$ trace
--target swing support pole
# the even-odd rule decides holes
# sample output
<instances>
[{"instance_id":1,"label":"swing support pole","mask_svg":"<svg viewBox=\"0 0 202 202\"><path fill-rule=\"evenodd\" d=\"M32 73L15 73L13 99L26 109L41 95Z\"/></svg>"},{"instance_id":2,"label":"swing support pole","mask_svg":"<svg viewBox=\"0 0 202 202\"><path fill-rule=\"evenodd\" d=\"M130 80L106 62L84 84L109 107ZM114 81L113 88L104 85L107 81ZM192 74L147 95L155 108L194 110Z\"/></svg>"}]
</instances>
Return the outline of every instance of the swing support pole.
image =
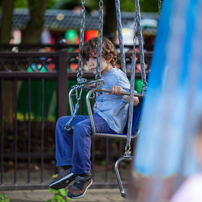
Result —
<instances>
[{"instance_id":1,"label":"swing support pole","mask_svg":"<svg viewBox=\"0 0 202 202\"><path fill-rule=\"evenodd\" d=\"M79 55L77 81L77 85L73 86L69 93L69 100L70 108L72 116L69 122L67 122L64 129L69 131L73 129L71 123L77 114L79 108L79 104L81 96L83 89L87 89L90 90L87 95L86 98L87 107L90 121L91 121L92 131L92 138L96 135L105 135L103 134L96 134L95 129L93 117L91 108L90 99L94 99L94 92L107 92L111 93L111 90L102 88L104 82L101 78L101 69L102 47L103 25L103 0L99 0L99 11L98 15L99 21L98 37L97 54L97 63L95 79L94 81L87 82L87 79L82 78L83 74L82 72L83 64L80 53L84 42L85 14L85 8L84 6L85 0L81 0L82 4L81 15L80 36L79 49ZM122 92L121 95L130 95L129 109L128 118L127 133L127 138L124 155L116 161L115 167L115 171L119 187L122 197L126 198L126 193L125 193L119 172L118 166L121 161L132 161L133 157L131 154L131 144L133 117L133 100L134 96L143 98L144 97L147 85L146 78L144 58L143 45L142 29L140 23L140 11L139 0L135 0L136 16L135 21L136 19L137 30L139 42L140 56L141 69L142 85L142 93L134 93L135 78L136 58L136 48L135 50L136 43L136 30L135 28L134 41L134 45L132 55L131 80L130 92ZM120 4L120 0L115 0L116 11L117 25L119 41L120 49L121 61L121 65L122 69L126 74L126 69L124 48L121 19ZM76 96L77 102L74 109L72 98L73 95ZM88 84L96 84L95 88L88 88ZM124 135L124 139L126 136Z\"/></svg>"},{"instance_id":2,"label":"swing support pole","mask_svg":"<svg viewBox=\"0 0 202 202\"><path fill-rule=\"evenodd\" d=\"M141 75L143 83L142 84L142 90L141 95L144 95L142 96L143 98L147 87L144 58L142 30L140 22L140 11L139 0L135 0L135 5L136 13L135 22L134 43L132 55L131 76L130 96L129 109L128 117L127 134L127 138L124 155L116 161L115 167L115 171L120 191L122 197L126 199L126 194L123 188L123 186L118 167L120 162L123 161L132 161L133 157L132 155L131 157L131 133L132 129L133 113L133 101L134 95L137 93L134 93L135 76L136 62L136 28L137 26L137 30L139 42L140 57L141 71ZM122 33L121 20L120 12L119 7L120 9L120 4L119 0L115 0L116 4L117 19L117 23L119 34L119 39L121 54L121 59L123 59L124 52L123 51L123 42Z\"/></svg>"}]
</instances>

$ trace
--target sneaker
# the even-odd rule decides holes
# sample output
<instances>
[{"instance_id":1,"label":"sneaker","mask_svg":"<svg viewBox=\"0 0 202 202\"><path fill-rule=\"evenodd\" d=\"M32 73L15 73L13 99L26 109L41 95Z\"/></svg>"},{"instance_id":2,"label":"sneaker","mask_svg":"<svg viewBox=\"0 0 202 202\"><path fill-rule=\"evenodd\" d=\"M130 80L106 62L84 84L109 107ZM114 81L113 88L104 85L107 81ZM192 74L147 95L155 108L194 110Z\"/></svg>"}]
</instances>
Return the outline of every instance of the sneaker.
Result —
<instances>
[{"instance_id":1,"label":"sneaker","mask_svg":"<svg viewBox=\"0 0 202 202\"><path fill-rule=\"evenodd\" d=\"M56 190L64 188L70 184L76 177L78 175L71 173L71 168L68 169L62 169L60 173L58 175L56 179L50 183L49 187L53 189L57 189Z\"/></svg>"},{"instance_id":2,"label":"sneaker","mask_svg":"<svg viewBox=\"0 0 202 202\"><path fill-rule=\"evenodd\" d=\"M70 189L67 195L69 198L76 199L80 198L85 195L86 192L88 188L92 185L93 181L91 175L89 175L91 176L87 179L80 176L78 176L75 178L75 182L74 183Z\"/></svg>"}]
</instances>

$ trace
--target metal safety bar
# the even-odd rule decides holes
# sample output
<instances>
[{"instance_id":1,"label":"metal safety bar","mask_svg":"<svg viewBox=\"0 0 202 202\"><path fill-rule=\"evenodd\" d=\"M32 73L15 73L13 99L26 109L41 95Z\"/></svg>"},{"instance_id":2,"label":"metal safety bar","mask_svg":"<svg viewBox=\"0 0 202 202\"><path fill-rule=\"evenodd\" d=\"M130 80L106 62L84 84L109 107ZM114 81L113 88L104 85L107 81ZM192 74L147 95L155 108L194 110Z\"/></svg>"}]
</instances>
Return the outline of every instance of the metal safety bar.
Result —
<instances>
[{"instance_id":1,"label":"metal safety bar","mask_svg":"<svg viewBox=\"0 0 202 202\"><path fill-rule=\"evenodd\" d=\"M92 110L90 101L91 97L91 95L95 93L96 92L103 92L112 93L111 90L107 89L102 89L98 90L95 88L89 91L86 96L86 101L89 118L91 123L92 131L92 137L98 136L101 137L113 138L126 139L128 140L128 134L126 135L122 134L118 134L100 133L96 133L95 130L95 125L94 123ZM115 172L118 184L120 191L122 197L126 198L126 194L124 190L122 181L120 175L118 166L121 161L132 161L133 157L132 155L131 157L131 151L127 149L122 157L117 160L115 164ZM133 139L137 137L138 134L139 136L140 130L140 129L136 130L133 135L132 133L131 135L131 131L130 131L131 137L130 135L130 139ZM145 88L143 88L143 90L141 94L139 93L134 93L135 96L143 98L145 94ZM124 95L130 95L130 93L125 91L120 94ZM133 128L131 126L130 130ZM131 118L132 120L132 117ZM132 125L132 122L131 123Z\"/></svg>"},{"instance_id":2,"label":"metal safety bar","mask_svg":"<svg viewBox=\"0 0 202 202\"><path fill-rule=\"evenodd\" d=\"M86 101L87 109L90 121L91 121L92 129L92 137L98 136L103 137L105 137L120 138L126 139L128 137L125 135L115 134L99 133L95 133L95 130L93 116L91 106L90 99L95 98L95 96L91 97L92 94L96 92L103 92L112 93L110 89L102 88L96 88L88 87L89 84L91 84L95 83L99 81L102 82L103 80L101 79L99 80L91 81L84 84L80 85L80 89L82 87L83 89L90 90L87 94L86 97ZM73 104L73 100L72 97L77 95L76 94L75 92L78 88L78 85L74 85L76 86L72 86L72 88L69 92L69 97L68 95L71 115L73 114L75 109ZM134 93L134 96L138 97L143 98L145 94L145 90L144 87L141 93ZM139 131L136 131L136 133L132 134L131 138L135 138L139 133ZM120 94L122 95L126 95L130 96L130 92L126 92L124 91Z\"/></svg>"},{"instance_id":3,"label":"metal safety bar","mask_svg":"<svg viewBox=\"0 0 202 202\"><path fill-rule=\"evenodd\" d=\"M91 97L92 94L96 92L103 92L112 93L111 90L103 88L98 90L95 88L91 90L87 93L86 97L86 101L87 109L88 113L92 128L92 137L98 136L105 137L118 138L116 137L126 139L127 137L126 135L118 134L99 133L96 133L95 130L94 122L93 117L91 105L90 101ZM134 96L139 97L144 97L144 95L145 91L142 91L142 93L134 93ZM122 95L130 95L130 93L128 92L123 91L121 94ZM131 138L135 138L137 135L137 133L133 134L132 134ZM139 135L139 130L138 133Z\"/></svg>"},{"instance_id":4,"label":"metal safety bar","mask_svg":"<svg viewBox=\"0 0 202 202\"><path fill-rule=\"evenodd\" d=\"M125 161L131 161L133 160L133 156L123 156L117 160L115 164L115 171L118 183L118 184L120 191L122 197L125 198L126 198L126 192L124 190L122 181L120 175L118 167L120 162L124 160Z\"/></svg>"},{"instance_id":5,"label":"metal safety bar","mask_svg":"<svg viewBox=\"0 0 202 202\"><path fill-rule=\"evenodd\" d=\"M95 84L97 89L100 89L102 85L103 83L104 85L104 83L103 79L98 79L96 80L88 81L84 83L78 84L75 85L70 88L73 88L69 91L68 100L69 98L70 111L72 116L73 114L75 109L73 105L73 102L72 97L75 96L76 96L77 99L78 97L78 92L76 91L83 89L81 90L85 89L90 90L93 88L87 86L94 84Z\"/></svg>"}]
</instances>

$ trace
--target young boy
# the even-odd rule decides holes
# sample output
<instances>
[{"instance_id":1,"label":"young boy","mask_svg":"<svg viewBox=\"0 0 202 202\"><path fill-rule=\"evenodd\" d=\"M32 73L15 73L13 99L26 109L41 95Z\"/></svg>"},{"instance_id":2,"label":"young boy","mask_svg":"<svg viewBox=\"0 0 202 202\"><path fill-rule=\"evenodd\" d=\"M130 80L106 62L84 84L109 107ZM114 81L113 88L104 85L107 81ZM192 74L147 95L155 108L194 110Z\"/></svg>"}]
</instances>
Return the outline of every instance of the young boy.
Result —
<instances>
[{"instance_id":1,"label":"young boy","mask_svg":"<svg viewBox=\"0 0 202 202\"><path fill-rule=\"evenodd\" d=\"M68 133L64 128L65 124L71 117L67 116L59 118L56 125L56 153L57 167L62 167L61 171L58 176L50 185L51 188L58 189L66 187L73 181L74 182L67 195L69 197L75 199L82 197L85 193L92 183L92 178L90 173L91 165L90 157L91 145L91 124L88 116L77 115L71 124L74 126L74 131ZM105 82L104 88L111 89L112 94L106 93L96 93L96 101L94 107L94 113L93 117L95 124L95 129L97 133L122 133L126 123L128 111L128 104L130 100L130 96L122 96L120 95L122 91L129 91L130 85L126 75L120 70L112 66L116 64L118 54L113 44L107 39L103 37L102 46L101 72L102 78ZM97 58L97 46L98 38L92 38L84 44L81 50L82 60L94 74L96 74ZM138 97L134 97L134 105L138 105L139 101Z\"/></svg>"}]
</instances>

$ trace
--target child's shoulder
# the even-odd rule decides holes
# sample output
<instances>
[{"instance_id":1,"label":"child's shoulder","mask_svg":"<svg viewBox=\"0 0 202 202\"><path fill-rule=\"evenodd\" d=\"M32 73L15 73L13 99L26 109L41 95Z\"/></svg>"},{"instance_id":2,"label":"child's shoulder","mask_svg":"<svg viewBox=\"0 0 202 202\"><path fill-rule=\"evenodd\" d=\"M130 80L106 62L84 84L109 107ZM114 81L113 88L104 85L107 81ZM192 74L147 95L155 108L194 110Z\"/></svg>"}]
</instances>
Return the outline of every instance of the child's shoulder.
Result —
<instances>
[{"instance_id":1,"label":"child's shoulder","mask_svg":"<svg viewBox=\"0 0 202 202\"><path fill-rule=\"evenodd\" d=\"M123 81L127 82L128 80L124 72L121 70L115 67L109 71L103 78L108 85L110 86L119 85L117 84Z\"/></svg>"},{"instance_id":2,"label":"child's shoulder","mask_svg":"<svg viewBox=\"0 0 202 202\"><path fill-rule=\"evenodd\" d=\"M114 67L113 70L114 68L114 73L119 80L124 80L122 79L126 80L125 79L127 80L128 79L126 75L121 69Z\"/></svg>"},{"instance_id":3,"label":"child's shoulder","mask_svg":"<svg viewBox=\"0 0 202 202\"><path fill-rule=\"evenodd\" d=\"M119 78L119 77L115 69L114 68L109 71L104 75L102 75L102 77L104 80L107 86L109 87L114 85L118 82Z\"/></svg>"},{"instance_id":4,"label":"child's shoulder","mask_svg":"<svg viewBox=\"0 0 202 202\"><path fill-rule=\"evenodd\" d=\"M115 74L117 76L124 76L125 74L122 70L116 67L114 67L114 68L110 70L110 71L111 74Z\"/></svg>"},{"instance_id":5,"label":"child's shoulder","mask_svg":"<svg viewBox=\"0 0 202 202\"><path fill-rule=\"evenodd\" d=\"M104 79L105 78L112 80L118 80L121 76L122 78L122 74L123 72L119 69L115 67L112 69L108 72L106 72L108 73L104 75Z\"/></svg>"}]
</instances>

